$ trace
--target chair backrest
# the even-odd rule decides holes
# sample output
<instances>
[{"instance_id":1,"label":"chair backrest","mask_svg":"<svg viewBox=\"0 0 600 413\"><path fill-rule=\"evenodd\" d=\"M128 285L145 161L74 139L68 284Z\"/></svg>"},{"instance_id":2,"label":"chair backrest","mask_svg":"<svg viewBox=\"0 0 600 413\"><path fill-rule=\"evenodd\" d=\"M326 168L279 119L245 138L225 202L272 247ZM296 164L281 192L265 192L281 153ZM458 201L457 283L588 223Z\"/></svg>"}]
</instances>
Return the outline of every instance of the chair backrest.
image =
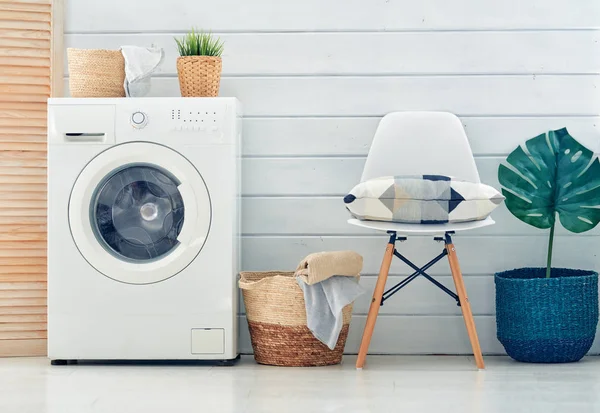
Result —
<instances>
[{"instance_id":1,"label":"chair backrest","mask_svg":"<svg viewBox=\"0 0 600 413\"><path fill-rule=\"evenodd\" d=\"M379 124L372 143L363 172L362 181L382 176L415 175L429 174L434 175L446 175L473 182L480 182L479 175L468 140L461 122L455 115L445 112L394 112L383 117Z\"/></svg>"}]
</instances>

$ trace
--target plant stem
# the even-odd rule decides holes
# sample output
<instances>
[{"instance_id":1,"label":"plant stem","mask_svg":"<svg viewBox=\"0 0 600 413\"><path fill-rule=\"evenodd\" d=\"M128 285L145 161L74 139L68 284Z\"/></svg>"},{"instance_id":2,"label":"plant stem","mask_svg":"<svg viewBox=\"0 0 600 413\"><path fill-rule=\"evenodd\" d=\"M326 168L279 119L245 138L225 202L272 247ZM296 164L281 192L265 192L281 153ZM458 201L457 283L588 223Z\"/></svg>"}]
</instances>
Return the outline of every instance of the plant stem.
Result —
<instances>
[{"instance_id":1,"label":"plant stem","mask_svg":"<svg viewBox=\"0 0 600 413\"><path fill-rule=\"evenodd\" d=\"M551 228L549 238L548 246L547 259L546 278L550 278L551 276L552 255L553 249L554 234L555 226L555 222L554 222Z\"/></svg>"}]
</instances>

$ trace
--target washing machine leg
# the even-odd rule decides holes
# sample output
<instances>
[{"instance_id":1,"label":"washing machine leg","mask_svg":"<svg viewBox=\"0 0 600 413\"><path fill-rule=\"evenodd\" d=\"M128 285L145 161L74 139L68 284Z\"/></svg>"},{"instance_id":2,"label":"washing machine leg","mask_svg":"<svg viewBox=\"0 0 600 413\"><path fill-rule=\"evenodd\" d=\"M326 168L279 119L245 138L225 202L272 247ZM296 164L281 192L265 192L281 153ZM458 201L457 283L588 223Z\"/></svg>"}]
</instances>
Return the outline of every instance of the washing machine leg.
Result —
<instances>
[{"instance_id":1,"label":"washing machine leg","mask_svg":"<svg viewBox=\"0 0 600 413\"><path fill-rule=\"evenodd\" d=\"M51 360L51 365L56 366L63 366L68 364L68 360L58 359L56 360Z\"/></svg>"},{"instance_id":2,"label":"washing machine leg","mask_svg":"<svg viewBox=\"0 0 600 413\"><path fill-rule=\"evenodd\" d=\"M78 364L78 360L69 360L61 359L57 359L55 360L51 360L51 365L56 366L72 365L76 365Z\"/></svg>"},{"instance_id":3,"label":"washing machine leg","mask_svg":"<svg viewBox=\"0 0 600 413\"><path fill-rule=\"evenodd\" d=\"M241 355L238 355L236 358L232 359L220 360L216 363L218 366L229 367L235 365L235 364L241 357Z\"/></svg>"}]
</instances>

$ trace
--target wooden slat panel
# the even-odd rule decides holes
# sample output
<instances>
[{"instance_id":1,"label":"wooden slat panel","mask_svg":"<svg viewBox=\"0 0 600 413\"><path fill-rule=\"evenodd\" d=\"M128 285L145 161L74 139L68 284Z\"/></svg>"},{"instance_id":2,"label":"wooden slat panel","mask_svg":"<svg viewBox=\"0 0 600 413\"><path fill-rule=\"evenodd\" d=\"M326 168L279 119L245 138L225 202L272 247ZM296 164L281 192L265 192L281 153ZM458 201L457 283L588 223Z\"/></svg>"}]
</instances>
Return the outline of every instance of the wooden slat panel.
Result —
<instances>
[{"instance_id":1,"label":"wooden slat panel","mask_svg":"<svg viewBox=\"0 0 600 413\"><path fill-rule=\"evenodd\" d=\"M11 158L13 159L4 160L0 159L0 167L19 167L40 168L46 168L47 161L43 159L17 159Z\"/></svg>"},{"instance_id":2,"label":"wooden slat panel","mask_svg":"<svg viewBox=\"0 0 600 413\"><path fill-rule=\"evenodd\" d=\"M29 67L33 67L48 68L49 70L50 64L50 59L41 57L24 57L15 56L11 57L3 57L1 61L3 67L11 66L14 67L23 67L21 66Z\"/></svg>"},{"instance_id":3,"label":"wooden slat panel","mask_svg":"<svg viewBox=\"0 0 600 413\"><path fill-rule=\"evenodd\" d=\"M16 190L11 192L5 199L36 199L38 200L47 198L47 194L42 190L44 189L35 188L35 191L31 190L27 190L27 185L23 185L24 188L20 188L21 190ZM40 224L46 222L42 220L30 219L23 222L11 222L8 220L0 218L0 225L9 224L16 224L20 225L25 224ZM7 189L10 189L5 185L0 185L3 188L0 190L0 194L4 194ZM44 185L38 185L41 186L46 186Z\"/></svg>"},{"instance_id":4,"label":"wooden slat panel","mask_svg":"<svg viewBox=\"0 0 600 413\"><path fill-rule=\"evenodd\" d=\"M45 192L39 191L41 192L30 192L24 191L16 192L6 192L0 191L0 199L5 201L10 200L20 200L27 201L31 200L38 201L44 201L48 199L48 194Z\"/></svg>"},{"instance_id":5,"label":"wooden slat panel","mask_svg":"<svg viewBox=\"0 0 600 413\"><path fill-rule=\"evenodd\" d=\"M47 353L47 339L20 339L18 340L0 340L0 356L18 357L19 356L45 356Z\"/></svg>"},{"instance_id":6,"label":"wooden slat panel","mask_svg":"<svg viewBox=\"0 0 600 413\"><path fill-rule=\"evenodd\" d=\"M0 133L0 146L5 142L11 143L15 143L15 140L17 140L24 145L28 143L43 143L45 144L47 140L46 136L37 134L38 135L24 135L6 134Z\"/></svg>"},{"instance_id":7,"label":"wooden slat panel","mask_svg":"<svg viewBox=\"0 0 600 413\"><path fill-rule=\"evenodd\" d=\"M21 184L46 184L46 176L36 175L26 176L4 175L0 175L0 184L6 184L4 183L12 184L16 183Z\"/></svg>"},{"instance_id":8,"label":"wooden slat panel","mask_svg":"<svg viewBox=\"0 0 600 413\"><path fill-rule=\"evenodd\" d=\"M6 283L0 284L0 291L7 290L44 290L48 287L46 282L15 282L13 283Z\"/></svg>"},{"instance_id":9,"label":"wooden slat panel","mask_svg":"<svg viewBox=\"0 0 600 413\"><path fill-rule=\"evenodd\" d=\"M0 199L9 200L9 199L16 200L47 200L47 193L43 192L0 192ZM0 225L2 225L1 221Z\"/></svg>"},{"instance_id":10,"label":"wooden slat panel","mask_svg":"<svg viewBox=\"0 0 600 413\"><path fill-rule=\"evenodd\" d=\"M3 47L12 48L28 49L31 48L36 49L49 50L50 44L50 40L42 39L13 38L5 38L0 35L0 43Z\"/></svg>"},{"instance_id":11,"label":"wooden slat panel","mask_svg":"<svg viewBox=\"0 0 600 413\"><path fill-rule=\"evenodd\" d=\"M18 298L14 299L8 298L0 298L0 307L18 307L23 306L27 307L34 306L43 306L47 304L46 298Z\"/></svg>"},{"instance_id":12,"label":"wooden slat panel","mask_svg":"<svg viewBox=\"0 0 600 413\"><path fill-rule=\"evenodd\" d=\"M46 231L41 231L34 233L0 233L0 241L40 241L47 240L47 236Z\"/></svg>"},{"instance_id":13,"label":"wooden slat panel","mask_svg":"<svg viewBox=\"0 0 600 413\"><path fill-rule=\"evenodd\" d=\"M46 167L0 167L0 175L6 175L4 176L13 175L41 175L46 176Z\"/></svg>"},{"instance_id":14,"label":"wooden slat panel","mask_svg":"<svg viewBox=\"0 0 600 413\"><path fill-rule=\"evenodd\" d=\"M46 271L46 265L23 265L24 263L20 265L0 266L0 274L35 274L42 273Z\"/></svg>"},{"instance_id":15,"label":"wooden slat panel","mask_svg":"<svg viewBox=\"0 0 600 413\"><path fill-rule=\"evenodd\" d=\"M29 184L25 183L17 184L8 183L2 184L0 182L0 192L34 192L38 193L40 192L44 192L47 190L47 186L44 184Z\"/></svg>"},{"instance_id":16,"label":"wooden slat panel","mask_svg":"<svg viewBox=\"0 0 600 413\"><path fill-rule=\"evenodd\" d=\"M39 85L14 85L0 84L0 94L5 95L4 94L20 96L25 95L40 95L39 98L47 98L47 95L49 95L49 86ZM1 99L5 100L4 96Z\"/></svg>"},{"instance_id":17,"label":"wooden slat panel","mask_svg":"<svg viewBox=\"0 0 600 413\"><path fill-rule=\"evenodd\" d=\"M0 15L1 20L12 20L17 21L22 23L25 22L50 22L51 18L51 14L49 11L41 12L32 11L24 10L5 10L0 9L2 12Z\"/></svg>"},{"instance_id":18,"label":"wooden slat panel","mask_svg":"<svg viewBox=\"0 0 600 413\"><path fill-rule=\"evenodd\" d=\"M48 69L43 67L10 66L4 66L0 65L0 74L2 74L2 83L15 84L23 83L50 84L50 77L47 75ZM17 112L20 117L25 117L25 114L19 112L11 109L10 112L13 117ZM35 114L30 114L40 119L40 116L35 116Z\"/></svg>"},{"instance_id":19,"label":"wooden slat panel","mask_svg":"<svg viewBox=\"0 0 600 413\"><path fill-rule=\"evenodd\" d=\"M38 273L30 273L4 274L0 274L0 283L15 283L38 284L45 284L47 280L46 279L44 270L44 274ZM28 261L29 257L21 257L21 264ZM45 277L40 278L41 274Z\"/></svg>"},{"instance_id":20,"label":"wooden slat panel","mask_svg":"<svg viewBox=\"0 0 600 413\"><path fill-rule=\"evenodd\" d=\"M42 274L0 274L0 282L15 282L28 281L37 282L46 281L47 277L46 272ZM42 304L29 304L33 306L38 305L47 305L44 303ZM44 254L45 256L45 251ZM23 304L26 305L28 304Z\"/></svg>"},{"instance_id":21,"label":"wooden slat panel","mask_svg":"<svg viewBox=\"0 0 600 413\"><path fill-rule=\"evenodd\" d=\"M50 53L48 49L22 48L0 48L0 58L4 59L6 57L22 57L45 58L50 58Z\"/></svg>"},{"instance_id":22,"label":"wooden slat panel","mask_svg":"<svg viewBox=\"0 0 600 413\"><path fill-rule=\"evenodd\" d=\"M4 290L0 288L0 299L7 298L43 298L47 297L47 292L45 289L41 290L35 290L31 289L19 290L14 289L8 290Z\"/></svg>"},{"instance_id":23,"label":"wooden slat panel","mask_svg":"<svg viewBox=\"0 0 600 413\"><path fill-rule=\"evenodd\" d=\"M47 258L44 256L33 257L31 256L26 256L20 252L18 254L13 252L13 256L5 257L0 256L0 265L6 266L15 265L21 265L25 264L34 265L47 265ZM4 288L8 288L11 284L3 284ZM27 284L31 284L29 281ZM42 282L45 284L45 281ZM32 250L28 250L29 252Z\"/></svg>"},{"instance_id":24,"label":"wooden slat panel","mask_svg":"<svg viewBox=\"0 0 600 413\"><path fill-rule=\"evenodd\" d=\"M46 201L32 200L26 200L20 201L12 200L10 201L0 201L0 208L8 212L2 214L2 216L46 216ZM20 207L23 211L20 215L18 212Z\"/></svg>"},{"instance_id":25,"label":"wooden slat panel","mask_svg":"<svg viewBox=\"0 0 600 413\"><path fill-rule=\"evenodd\" d=\"M47 163L46 154L42 152L25 151L21 152L15 151L3 151L0 149L2 156L0 162L4 162L0 166L11 166L34 168L47 168ZM1 141L0 146L1 148Z\"/></svg>"},{"instance_id":26,"label":"wooden slat panel","mask_svg":"<svg viewBox=\"0 0 600 413\"><path fill-rule=\"evenodd\" d=\"M49 77L39 76L12 75L6 75L5 73L1 73L0 80L0 84L4 84L9 85L9 84L16 85L49 85L50 81Z\"/></svg>"},{"instance_id":27,"label":"wooden slat panel","mask_svg":"<svg viewBox=\"0 0 600 413\"><path fill-rule=\"evenodd\" d=\"M0 133L4 136L12 136L14 141L15 140L22 142L21 135L34 137L35 136L41 137L40 139L47 139L46 128L46 121L42 119L14 119L0 118ZM19 131L19 122L23 126Z\"/></svg>"},{"instance_id":28,"label":"wooden slat panel","mask_svg":"<svg viewBox=\"0 0 600 413\"><path fill-rule=\"evenodd\" d=\"M47 97L42 94L3 94L0 98L5 103L17 102L20 103L42 103L47 101ZM0 85L0 89L3 89L2 85ZM4 86L4 88L10 88L5 86Z\"/></svg>"},{"instance_id":29,"label":"wooden slat panel","mask_svg":"<svg viewBox=\"0 0 600 413\"><path fill-rule=\"evenodd\" d=\"M46 101L42 102L19 102L21 103L13 102L3 101L4 96L0 96L0 109L21 110L27 111L46 112Z\"/></svg>"},{"instance_id":30,"label":"wooden slat panel","mask_svg":"<svg viewBox=\"0 0 600 413\"><path fill-rule=\"evenodd\" d=\"M46 323L17 322L10 322L4 323L0 322L0 334L4 332L37 332L46 330Z\"/></svg>"},{"instance_id":31,"label":"wooden slat panel","mask_svg":"<svg viewBox=\"0 0 600 413\"><path fill-rule=\"evenodd\" d=\"M0 168L28 169L38 169L45 170L47 166L47 160L43 159L34 159L28 158L20 159L10 158L2 161L0 158ZM39 174L31 171L26 174Z\"/></svg>"},{"instance_id":32,"label":"wooden slat panel","mask_svg":"<svg viewBox=\"0 0 600 413\"><path fill-rule=\"evenodd\" d=\"M33 209L35 208L29 209L24 208L22 209L11 209L5 208L0 210L0 216L11 217L31 216L38 217L46 217L47 213L46 209Z\"/></svg>"},{"instance_id":33,"label":"wooden slat panel","mask_svg":"<svg viewBox=\"0 0 600 413\"><path fill-rule=\"evenodd\" d=\"M30 111L18 110L4 109L0 109L0 118L17 119L40 119L45 121L47 118L47 111Z\"/></svg>"},{"instance_id":34,"label":"wooden slat panel","mask_svg":"<svg viewBox=\"0 0 600 413\"><path fill-rule=\"evenodd\" d=\"M23 167L19 168L15 167L0 167L0 183L20 182L25 183L42 183L46 181L46 167L29 167L31 168ZM19 182L19 178L24 179Z\"/></svg>"},{"instance_id":35,"label":"wooden slat panel","mask_svg":"<svg viewBox=\"0 0 600 413\"><path fill-rule=\"evenodd\" d=\"M56 0L12 0L9 2L15 3L42 4L52 4L56 2Z\"/></svg>"},{"instance_id":36,"label":"wooden slat panel","mask_svg":"<svg viewBox=\"0 0 600 413\"><path fill-rule=\"evenodd\" d=\"M11 150L4 148L5 144L2 142L0 142L0 150L4 159L27 160L47 160L47 153L44 151L39 151L15 150Z\"/></svg>"},{"instance_id":37,"label":"wooden slat panel","mask_svg":"<svg viewBox=\"0 0 600 413\"><path fill-rule=\"evenodd\" d=\"M25 11L45 13L50 13L51 9L50 4L45 4L22 2L4 2L0 4L0 11Z\"/></svg>"},{"instance_id":38,"label":"wooden slat panel","mask_svg":"<svg viewBox=\"0 0 600 413\"><path fill-rule=\"evenodd\" d=\"M27 151L44 152L47 146L46 142L42 141L38 142L21 142L22 136L17 137L13 137L12 141L0 142L0 151L16 151L23 152Z\"/></svg>"},{"instance_id":39,"label":"wooden slat panel","mask_svg":"<svg viewBox=\"0 0 600 413\"><path fill-rule=\"evenodd\" d=\"M45 259L47 251L46 249L46 245L40 246L38 248L8 249L0 245L0 261L4 262L4 265L10 265L11 260L17 260L17 262L21 264L28 261L30 259L38 259L42 258ZM12 281L46 281L45 279L35 280L21 280L17 279ZM6 278L4 281L8 281Z\"/></svg>"},{"instance_id":40,"label":"wooden slat panel","mask_svg":"<svg viewBox=\"0 0 600 413\"><path fill-rule=\"evenodd\" d=\"M46 243L37 241L27 242L17 242L7 241L5 242L0 242L0 253L3 251L12 249L17 250L25 250L34 249L32 250L41 249L46 249ZM13 256L19 256L20 252L15 251Z\"/></svg>"},{"instance_id":41,"label":"wooden slat panel","mask_svg":"<svg viewBox=\"0 0 600 413\"><path fill-rule=\"evenodd\" d=\"M46 40L50 40L51 36L49 31L20 30L19 28L0 28L0 39L29 39Z\"/></svg>"},{"instance_id":42,"label":"wooden slat panel","mask_svg":"<svg viewBox=\"0 0 600 413\"><path fill-rule=\"evenodd\" d=\"M25 125L21 128L14 126L14 121L10 120L13 125L4 125L0 126L0 133L4 135L9 135L14 136L15 141L16 140L20 139L20 135L35 135L45 137L46 135L46 131L45 127L25 126L29 122L23 121Z\"/></svg>"},{"instance_id":43,"label":"wooden slat panel","mask_svg":"<svg viewBox=\"0 0 600 413\"><path fill-rule=\"evenodd\" d=\"M46 307L42 306L34 306L30 307L0 307L0 317L4 316L8 317L9 316L29 315L27 314L36 315L41 315L45 316L47 312Z\"/></svg>"},{"instance_id":44,"label":"wooden slat panel","mask_svg":"<svg viewBox=\"0 0 600 413\"><path fill-rule=\"evenodd\" d=\"M0 241L47 241L47 229L46 225L33 225L21 226L17 224L13 224L11 227L0 225Z\"/></svg>"},{"instance_id":45,"label":"wooden slat panel","mask_svg":"<svg viewBox=\"0 0 600 413\"><path fill-rule=\"evenodd\" d=\"M44 331L0 331L0 340L10 340L31 339L47 339L47 333L44 329Z\"/></svg>"},{"instance_id":46,"label":"wooden slat panel","mask_svg":"<svg viewBox=\"0 0 600 413\"><path fill-rule=\"evenodd\" d=\"M47 314L18 314L4 315L0 314L0 323L47 323ZM41 308L39 307L32 307L35 308Z\"/></svg>"},{"instance_id":47,"label":"wooden slat panel","mask_svg":"<svg viewBox=\"0 0 600 413\"><path fill-rule=\"evenodd\" d=\"M35 30L50 31L50 25L49 21L26 21L4 20L4 16L0 16L1 17L0 22L0 29L18 29Z\"/></svg>"}]
</instances>

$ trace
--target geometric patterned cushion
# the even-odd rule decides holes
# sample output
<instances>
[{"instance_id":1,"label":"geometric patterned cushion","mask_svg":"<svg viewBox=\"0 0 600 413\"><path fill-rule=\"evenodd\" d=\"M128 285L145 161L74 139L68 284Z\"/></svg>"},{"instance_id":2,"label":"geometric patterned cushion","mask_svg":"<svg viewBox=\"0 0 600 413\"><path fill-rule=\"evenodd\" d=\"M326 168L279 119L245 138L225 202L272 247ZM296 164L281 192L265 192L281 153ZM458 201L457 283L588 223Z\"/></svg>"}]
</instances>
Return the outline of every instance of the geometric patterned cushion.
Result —
<instances>
[{"instance_id":1,"label":"geometric patterned cushion","mask_svg":"<svg viewBox=\"0 0 600 413\"><path fill-rule=\"evenodd\" d=\"M457 180L451 177L436 175L423 175L421 176L394 176L377 178L365 181L354 187L344 199L347 208L353 216L361 220L372 220L404 223L429 224L467 222L485 219L504 200L504 196L494 188L484 184Z\"/></svg>"}]
</instances>

